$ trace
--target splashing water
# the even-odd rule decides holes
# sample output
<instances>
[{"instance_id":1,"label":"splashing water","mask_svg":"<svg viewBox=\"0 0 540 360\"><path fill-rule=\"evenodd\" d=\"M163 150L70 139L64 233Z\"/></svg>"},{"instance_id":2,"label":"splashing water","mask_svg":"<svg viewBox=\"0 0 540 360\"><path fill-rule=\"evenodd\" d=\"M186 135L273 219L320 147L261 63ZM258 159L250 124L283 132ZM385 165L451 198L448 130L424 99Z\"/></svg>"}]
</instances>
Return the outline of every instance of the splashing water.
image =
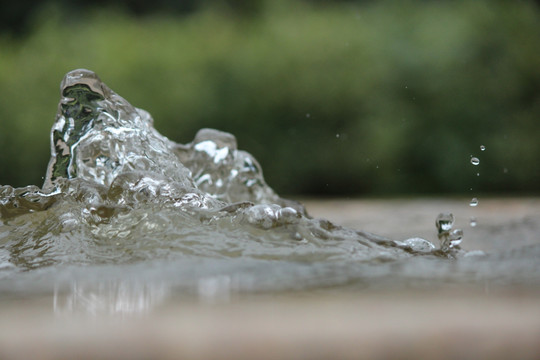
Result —
<instances>
[{"instance_id":1,"label":"splashing water","mask_svg":"<svg viewBox=\"0 0 540 360\"><path fill-rule=\"evenodd\" d=\"M451 249L459 249L459 245L462 241L463 235L463 231L460 229L456 229L452 230L454 223L454 218L453 214L449 213L441 213L437 218L435 223L438 233L439 240L441 244L441 248L443 251Z\"/></svg>"},{"instance_id":2,"label":"splashing water","mask_svg":"<svg viewBox=\"0 0 540 360\"><path fill-rule=\"evenodd\" d=\"M459 258L466 253L459 248L463 235L462 230L452 230L454 219L451 214L441 214L436 221L441 248L420 237L396 241L369 233L340 227L327 220L311 218L300 203L279 197L265 182L260 165L248 152L238 150L234 135L211 129L201 129L190 144L177 144L155 131L150 114L133 106L110 89L90 70L75 70L66 75L61 84L61 97L55 122L51 131L51 156L43 187L31 186L16 188L6 185L0 188L0 288L6 291L27 280L35 287L71 288L73 281L89 283L103 281L127 283L137 278L135 287L147 289L156 287L139 284L145 280L153 284L166 281L168 285L157 286L163 294L174 286L203 295L234 289L238 291L282 290L343 284L367 275L374 265L414 258Z\"/></svg>"},{"instance_id":3,"label":"splashing water","mask_svg":"<svg viewBox=\"0 0 540 360\"><path fill-rule=\"evenodd\" d=\"M415 247L361 232L338 227L328 221L311 219L300 203L280 198L265 182L260 166L250 154L237 149L234 135L211 129L201 129L191 143L185 145L172 142L154 129L152 117L145 111L134 107L110 89L90 70L76 70L67 74L61 83L61 98L56 119L51 132L51 158L42 190L34 186L18 189L5 186L1 188L3 225L10 230L2 240L11 253L11 262L17 267L32 268L54 263L115 262L166 255L271 258L277 256L302 258L302 249L309 245L309 254L318 253L319 257L333 257L345 247L355 247L357 260L375 259L383 253L398 258L414 251ZM85 249L70 255L69 250L78 247ZM250 243L263 244L257 248ZM26 215L21 225L21 215Z\"/></svg>"}]
</instances>

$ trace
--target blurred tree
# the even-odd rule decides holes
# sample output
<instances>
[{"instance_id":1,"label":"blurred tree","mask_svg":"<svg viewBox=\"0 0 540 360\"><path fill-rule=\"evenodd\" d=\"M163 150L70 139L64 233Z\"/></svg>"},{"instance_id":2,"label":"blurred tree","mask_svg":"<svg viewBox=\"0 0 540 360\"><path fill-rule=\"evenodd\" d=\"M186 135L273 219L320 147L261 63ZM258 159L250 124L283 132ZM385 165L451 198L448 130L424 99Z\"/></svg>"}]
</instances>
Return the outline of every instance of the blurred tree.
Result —
<instances>
[{"instance_id":1,"label":"blurred tree","mask_svg":"<svg viewBox=\"0 0 540 360\"><path fill-rule=\"evenodd\" d=\"M32 20L42 9L54 5L65 10L63 11L68 14L80 14L97 9L112 8L119 8L132 14L142 16L157 14L178 15L190 13L205 7L218 6L241 16L251 16L259 14L263 11L267 0L154 0L150 1L142 0L95 0L90 2L86 0L25 0L11 1L5 0L0 2L0 31L18 35L27 33ZM270 2L276 1L293 3L298 2L331 5L346 3L363 5L378 2L374 0L274 0ZM454 0L409 0L416 3L445 2L454 2ZM540 0L518 0L522 2L534 3L540 6ZM499 0L511 3L517 0Z\"/></svg>"},{"instance_id":2,"label":"blurred tree","mask_svg":"<svg viewBox=\"0 0 540 360\"><path fill-rule=\"evenodd\" d=\"M540 14L531 2L489 1L435 1L371 2L367 5L338 2L321 6L299 1L261 2L251 10L247 4L207 0L203 9L182 17L164 15L144 17L121 9L80 13L80 9L52 8L39 17L26 37L0 36L0 184L24 185L41 183L48 157L48 134L58 100L58 83L65 72L82 66L96 71L108 85L136 106L146 109L154 116L157 129L174 141L189 142L200 127L213 127L236 134L240 147L253 153L262 164L268 183L281 193L368 194L459 193L474 191L537 192L540 173L540 124L537 120L540 115ZM479 167L469 164L472 154L481 158ZM481 153L479 145L485 145L488 149Z\"/></svg>"}]
</instances>

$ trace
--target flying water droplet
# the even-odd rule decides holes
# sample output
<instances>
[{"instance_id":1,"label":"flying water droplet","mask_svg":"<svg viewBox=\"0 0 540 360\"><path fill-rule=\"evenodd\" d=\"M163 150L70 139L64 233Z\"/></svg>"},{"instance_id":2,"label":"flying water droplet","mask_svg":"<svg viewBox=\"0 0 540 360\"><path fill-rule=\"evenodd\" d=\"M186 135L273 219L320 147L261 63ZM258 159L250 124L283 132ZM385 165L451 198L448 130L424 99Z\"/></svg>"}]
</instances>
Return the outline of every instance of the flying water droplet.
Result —
<instances>
[{"instance_id":1,"label":"flying water droplet","mask_svg":"<svg viewBox=\"0 0 540 360\"><path fill-rule=\"evenodd\" d=\"M475 166L479 165L480 161L477 157L472 157L470 161L472 165L476 165Z\"/></svg>"},{"instance_id":2,"label":"flying water droplet","mask_svg":"<svg viewBox=\"0 0 540 360\"><path fill-rule=\"evenodd\" d=\"M481 145L480 148L481 151L485 151L486 149L487 148L483 145Z\"/></svg>"},{"instance_id":3,"label":"flying water droplet","mask_svg":"<svg viewBox=\"0 0 540 360\"><path fill-rule=\"evenodd\" d=\"M475 197L476 198L472 198L469 204L471 207L475 207L477 206L479 202L477 198Z\"/></svg>"},{"instance_id":4,"label":"flying water droplet","mask_svg":"<svg viewBox=\"0 0 540 360\"><path fill-rule=\"evenodd\" d=\"M476 227L477 225L477 219L475 217L471 217L470 220L470 226L472 227Z\"/></svg>"}]
</instances>

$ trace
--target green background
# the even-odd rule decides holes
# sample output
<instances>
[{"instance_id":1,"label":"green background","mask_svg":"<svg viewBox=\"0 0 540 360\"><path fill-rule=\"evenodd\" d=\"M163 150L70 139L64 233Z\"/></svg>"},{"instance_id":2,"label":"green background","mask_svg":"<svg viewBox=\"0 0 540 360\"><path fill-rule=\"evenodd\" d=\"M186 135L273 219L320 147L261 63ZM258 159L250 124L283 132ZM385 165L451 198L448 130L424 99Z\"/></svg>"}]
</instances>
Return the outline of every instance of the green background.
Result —
<instances>
[{"instance_id":1,"label":"green background","mask_svg":"<svg viewBox=\"0 0 540 360\"><path fill-rule=\"evenodd\" d=\"M27 7L3 4L2 17L11 12L11 23L4 20L0 35L0 184L20 185L41 184L49 156L49 134L59 99L59 83L65 73L78 67L95 71L107 85L134 105L152 113L157 129L172 140L184 143L191 141L197 130L207 126L234 133L241 149L251 152L261 163L267 182L280 194L349 196L362 195L387 196L421 194L538 194L540 179L540 7L532 1L218 1L191 1L181 2L156 1L152 10L142 2L117 1L112 7L99 2L93 7L81 2L51 1ZM481 159L477 167L470 163L471 155Z\"/></svg>"}]
</instances>

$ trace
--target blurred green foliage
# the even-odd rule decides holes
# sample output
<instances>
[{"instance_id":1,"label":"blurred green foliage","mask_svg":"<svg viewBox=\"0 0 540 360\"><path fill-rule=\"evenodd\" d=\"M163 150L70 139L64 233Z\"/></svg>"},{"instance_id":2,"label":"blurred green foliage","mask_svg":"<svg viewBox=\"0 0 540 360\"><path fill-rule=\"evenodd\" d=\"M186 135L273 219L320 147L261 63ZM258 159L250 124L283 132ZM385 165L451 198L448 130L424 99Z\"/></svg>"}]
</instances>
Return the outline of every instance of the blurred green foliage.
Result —
<instances>
[{"instance_id":1,"label":"blurred green foliage","mask_svg":"<svg viewBox=\"0 0 540 360\"><path fill-rule=\"evenodd\" d=\"M75 15L55 5L41 10L27 36L0 35L0 184L22 185L41 184L49 156L49 134L59 98L58 85L66 71L84 67L95 71L105 83L136 106L147 110L153 115L157 129L172 140L185 143L202 127L212 127L236 134L240 148L250 151L261 163L268 183L282 194L373 195L453 193L491 192L508 193L538 193L540 170L540 13L533 3L522 1L416 1L348 3L290 1L258 1L257 10L237 15L215 4L181 16L157 14L142 18L119 11L88 11ZM481 158L479 167L470 164L471 155Z\"/></svg>"}]
</instances>

